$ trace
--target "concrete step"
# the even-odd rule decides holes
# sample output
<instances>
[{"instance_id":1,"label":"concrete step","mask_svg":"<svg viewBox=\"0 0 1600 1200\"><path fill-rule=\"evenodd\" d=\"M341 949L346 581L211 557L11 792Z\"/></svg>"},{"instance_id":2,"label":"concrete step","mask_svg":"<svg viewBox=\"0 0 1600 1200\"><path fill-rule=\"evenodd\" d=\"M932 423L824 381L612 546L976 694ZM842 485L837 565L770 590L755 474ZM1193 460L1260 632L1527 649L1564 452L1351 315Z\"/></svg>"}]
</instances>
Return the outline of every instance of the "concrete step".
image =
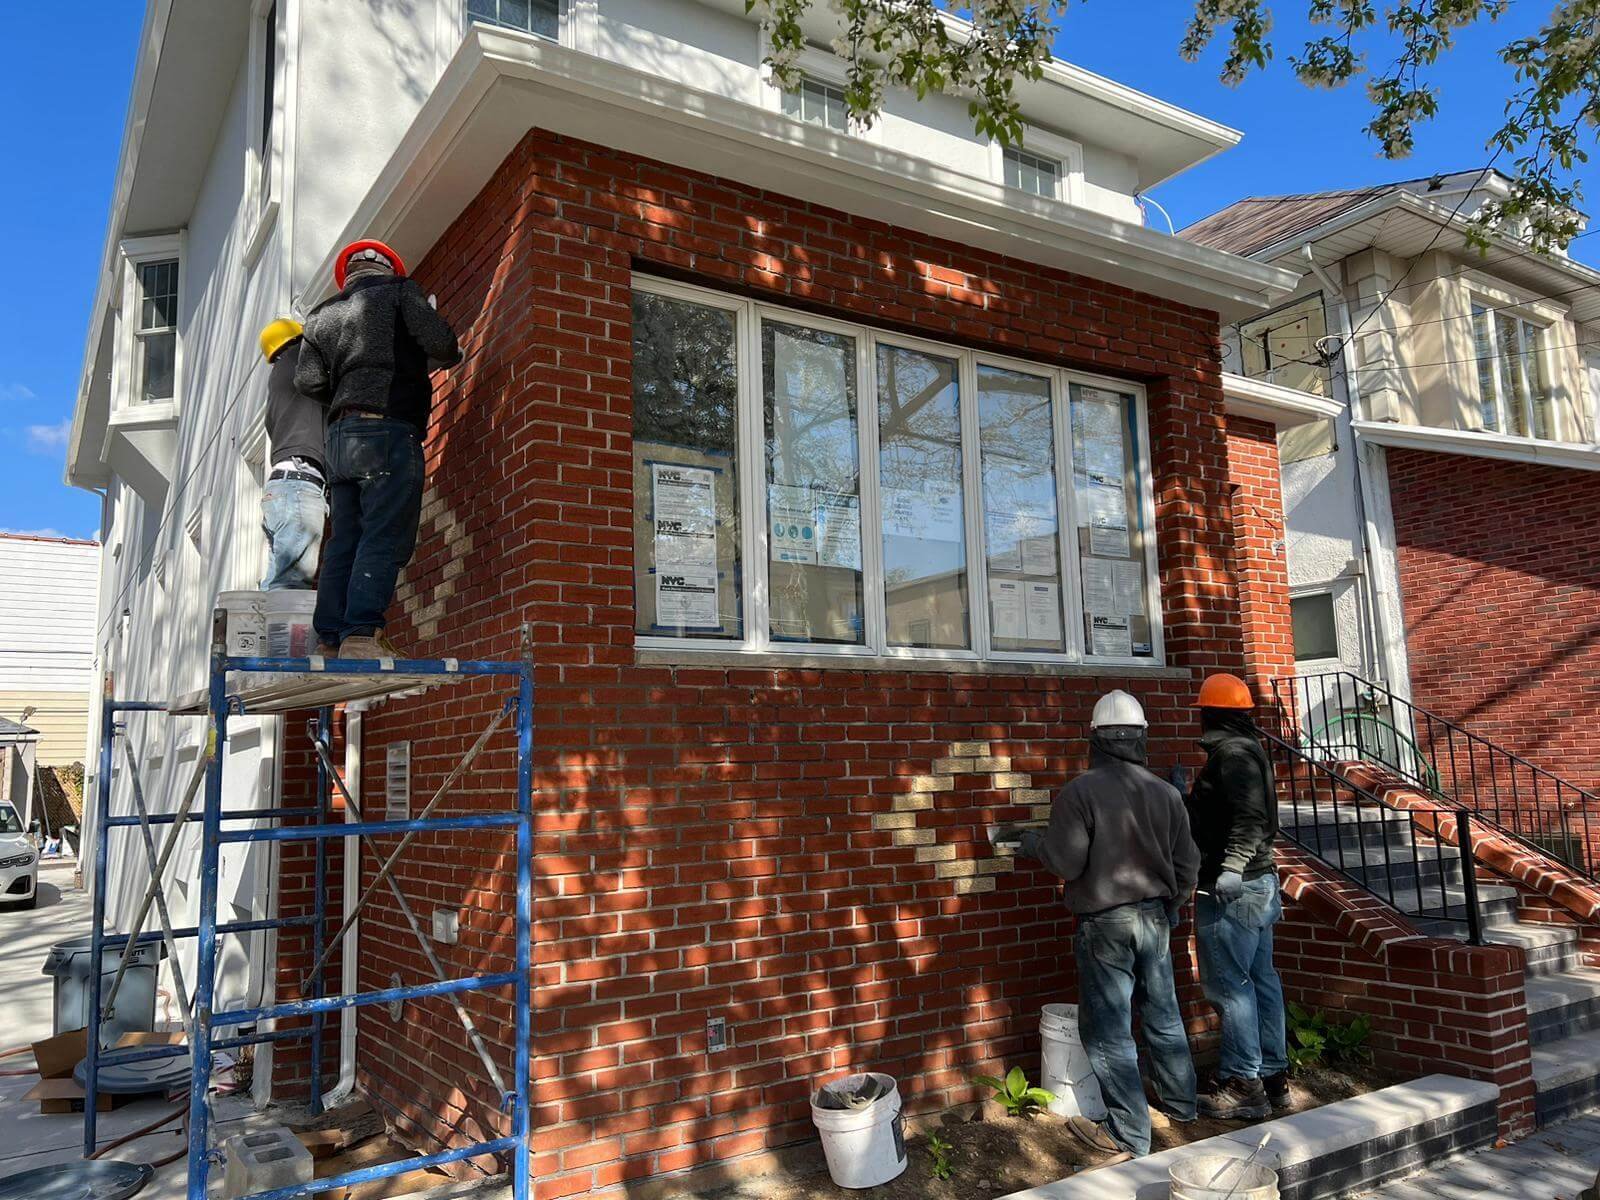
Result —
<instances>
[{"instance_id":1,"label":"concrete step","mask_svg":"<svg viewBox=\"0 0 1600 1200\"><path fill-rule=\"evenodd\" d=\"M1536 1112L1539 1125L1545 1126L1600 1103L1600 1028L1534 1046L1532 1053L1533 1074L1536 1087Z\"/></svg>"},{"instance_id":2,"label":"concrete step","mask_svg":"<svg viewBox=\"0 0 1600 1200\"><path fill-rule=\"evenodd\" d=\"M1577 931L1569 927L1520 923L1485 930L1486 940L1498 944L1520 946L1527 956L1527 973L1529 977L1547 977L1572 972L1582 965Z\"/></svg>"},{"instance_id":3,"label":"concrete step","mask_svg":"<svg viewBox=\"0 0 1600 1200\"><path fill-rule=\"evenodd\" d=\"M1444 887L1442 897L1439 888L1422 887L1420 904L1415 888L1408 890L1402 885L1395 888L1394 905L1403 912L1417 917L1418 927L1447 924L1454 927L1454 933L1442 933L1441 936L1464 936L1467 908L1464 891L1458 886ZM1485 884L1480 880L1477 890L1480 914L1486 934L1492 929L1517 926L1518 897L1515 887ZM1428 928L1425 932L1437 932Z\"/></svg>"},{"instance_id":4,"label":"concrete step","mask_svg":"<svg viewBox=\"0 0 1600 1200\"><path fill-rule=\"evenodd\" d=\"M1525 982L1531 1041L1537 1046L1600 1028L1600 968L1577 967L1558 974L1532 976Z\"/></svg>"}]
</instances>

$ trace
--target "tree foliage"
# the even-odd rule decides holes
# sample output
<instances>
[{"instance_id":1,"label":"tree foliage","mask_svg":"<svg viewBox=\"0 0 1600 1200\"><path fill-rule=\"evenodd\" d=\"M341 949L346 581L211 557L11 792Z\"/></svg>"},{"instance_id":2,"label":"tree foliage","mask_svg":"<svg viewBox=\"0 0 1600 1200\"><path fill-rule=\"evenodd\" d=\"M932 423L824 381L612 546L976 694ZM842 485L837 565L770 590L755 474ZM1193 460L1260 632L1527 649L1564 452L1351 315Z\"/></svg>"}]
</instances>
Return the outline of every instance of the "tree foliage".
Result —
<instances>
[{"instance_id":1,"label":"tree foliage","mask_svg":"<svg viewBox=\"0 0 1600 1200\"><path fill-rule=\"evenodd\" d=\"M1021 140L1024 128L1015 84L1042 76L1056 28L1071 0L967 0L947 5L934 0L746 0L747 8L760 13L767 35L767 64L781 87L799 86L808 12L828 9L838 32L831 47L846 62L845 100L853 119L868 125L879 116L888 87L903 88L920 98L934 91L967 98L976 131L1011 145ZM1508 194L1487 204L1474 216L1480 238L1497 229L1524 236L1542 249L1563 244L1577 232L1581 189L1575 177L1600 122L1600 0L1556 0L1537 34L1511 40L1499 51L1514 80L1502 123L1488 139L1489 163L1513 180ZM1510 0L1293 0L1304 5L1316 32L1288 57L1298 79L1312 87L1340 87L1362 79L1374 113L1366 128L1387 158L1404 159L1413 150L1419 126L1438 115L1440 98L1433 71L1467 27L1495 22L1506 12ZM1179 53L1192 62L1218 42L1223 46L1221 79L1233 85L1269 65L1275 53L1272 0L1195 0L1195 12L1180 40Z\"/></svg>"}]
</instances>

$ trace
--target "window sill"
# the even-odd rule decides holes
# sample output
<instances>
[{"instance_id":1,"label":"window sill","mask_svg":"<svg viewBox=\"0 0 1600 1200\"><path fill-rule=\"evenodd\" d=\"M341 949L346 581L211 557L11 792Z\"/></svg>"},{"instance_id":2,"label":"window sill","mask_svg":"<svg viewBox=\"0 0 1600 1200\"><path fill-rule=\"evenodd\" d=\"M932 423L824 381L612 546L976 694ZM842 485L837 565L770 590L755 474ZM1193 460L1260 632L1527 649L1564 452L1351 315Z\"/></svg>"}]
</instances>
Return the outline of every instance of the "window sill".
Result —
<instances>
[{"instance_id":1,"label":"window sill","mask_svg":"<svg viewBox=\"0 0 1600 1200\"><path fill-rule=\"evenodd\" d=\"M721 650L635 648L635 665L648 666L888 672L925 675L930 673L1046 677L1135 677L1153 679L1191 679L1195 674L1188 668L1154 665L1134 665L1119 663L1066 663L937 658L900 658L795 652L760 652Z\"/></svg>"},{"instance_id":2,"label":"window sill","mask_svg":"<svg viewBox=\"0 0 1600 1200\"><path fill-rule=\"evenodd\" d=\"M280 205L275 198L261 209L258 215L244 252L244 263L247 268L253 267L260 255L276 223Z\"/></svg>"}]
</instances>

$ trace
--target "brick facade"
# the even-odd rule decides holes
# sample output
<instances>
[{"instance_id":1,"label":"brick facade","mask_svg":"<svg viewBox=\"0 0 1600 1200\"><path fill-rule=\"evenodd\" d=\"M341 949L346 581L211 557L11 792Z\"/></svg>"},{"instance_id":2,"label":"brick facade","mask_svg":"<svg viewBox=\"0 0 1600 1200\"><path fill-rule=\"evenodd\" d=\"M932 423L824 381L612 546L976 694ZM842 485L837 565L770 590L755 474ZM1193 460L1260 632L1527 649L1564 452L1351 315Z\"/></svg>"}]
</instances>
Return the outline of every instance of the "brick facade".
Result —
<instances>
[{"instance_id":1,"label":"brick facade","mask_svg":"<svg viewBox=\"0 0 1600 1200\"><path fill-rule=\"evenodd\" d=\"M1239 606L1244 633L1246 677L1262 707L1274 704L1273 680L1295 674L1287 560L1285 555L1284 518L1276 427L1260 421L1231 416L1227 420L1228 461Z\"/></svg>"}]
</instances>

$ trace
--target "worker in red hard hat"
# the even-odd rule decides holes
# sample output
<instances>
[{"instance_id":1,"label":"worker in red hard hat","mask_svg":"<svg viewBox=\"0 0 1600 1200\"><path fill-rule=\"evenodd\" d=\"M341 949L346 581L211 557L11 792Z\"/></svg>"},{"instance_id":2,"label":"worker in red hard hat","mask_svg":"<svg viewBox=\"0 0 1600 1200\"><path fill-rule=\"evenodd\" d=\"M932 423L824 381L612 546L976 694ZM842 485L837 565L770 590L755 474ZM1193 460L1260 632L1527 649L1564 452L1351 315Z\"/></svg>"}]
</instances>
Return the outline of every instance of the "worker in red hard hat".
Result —
<instances>
[{"instance_id":1,"label":"worker in red hard hat","mask_svg":"<svg viewBox=\"0 0 1600 1200\"><path fill-rule=\"evenodd\" d=\"M425 477L422 443L433 405L431 370L456 365L462 357L455 333L407 272L399 254L380 241L361 240L344 247L334 264L339 292L308 315L295 380L300 391L329 405L326 441L331 533L324 555L314 618L321 653L358 658L401 657L382 634L399 573L414 552Z\"/></svg>"},{"instance_id":2,"label":"worker in red hard hat","mask_svg":"<svg viewBox=\"0 0 1600 1200\"><path fill-rule=\"evenodd\" d=\"M1221 1058L1215 1085L1198 1098L1201 1113L1223 1119L1253 1119L1290 1106L1283 988L1273 962L1273 929L1282 916L1274 847L1278 826L1273 770L1253 718L1254 698L1247 684L1235 675L1220 673L1205 678L1197 699L1207 759L1187 797L1191 830L1201 854L1196 914L1196 939L1203 989L1221 1018Z\"/></svg>"}]
</instances>

